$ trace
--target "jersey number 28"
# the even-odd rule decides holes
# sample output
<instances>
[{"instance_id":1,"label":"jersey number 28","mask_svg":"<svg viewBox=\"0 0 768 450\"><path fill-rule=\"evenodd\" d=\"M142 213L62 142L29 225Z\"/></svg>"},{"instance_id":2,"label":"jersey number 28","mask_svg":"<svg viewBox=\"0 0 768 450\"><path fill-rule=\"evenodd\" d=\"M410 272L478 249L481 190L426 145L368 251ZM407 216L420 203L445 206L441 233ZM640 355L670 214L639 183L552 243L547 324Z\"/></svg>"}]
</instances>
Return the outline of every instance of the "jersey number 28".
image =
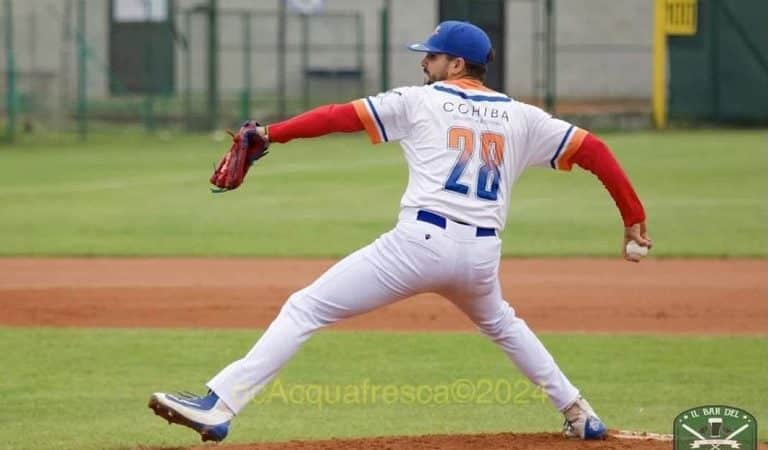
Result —
<instances>
[{"instance_id":1,"label":"jersey number 28","mask_svg":"<svg viewBox=\"0 0 768 450\"><path fill-rule=\"evenodd\" d=\"M479 136L481 159L483 163L478 172L476 193L479 198L492 201L496 201L499 187L500 169L504 155L504 139L502 135L490 132L482 132ZM471 129L463 127L451 127L448 132L448 149L457 150L461 152L453 168L444 185L445 189L462 194L468 195L470 187L458 181L472 157L475 147L475 132Z\"/></svg>"}]
</instances>

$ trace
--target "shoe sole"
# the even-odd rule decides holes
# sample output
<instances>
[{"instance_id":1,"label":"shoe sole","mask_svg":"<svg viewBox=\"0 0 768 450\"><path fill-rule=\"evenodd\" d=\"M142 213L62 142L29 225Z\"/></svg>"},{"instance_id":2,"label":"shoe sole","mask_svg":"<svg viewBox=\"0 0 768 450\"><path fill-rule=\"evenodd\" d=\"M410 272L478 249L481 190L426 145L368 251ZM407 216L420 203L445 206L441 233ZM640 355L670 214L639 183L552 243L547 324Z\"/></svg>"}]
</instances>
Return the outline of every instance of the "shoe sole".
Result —
<instances>
[{"instance_id":1,"label":"shoe sole","mask_svg":"<svg viewBox=\"0 0 768 450\"><path fill-rule=\"evenodd\" d=\"M215 432L214 427L202 425L188 419L171 408L163 404L154 396L149 399L148 407L153 410L155 414L167 420L169 425L173 423L187 427L192 429L199 433L203 442L209 441L220 442L227 436L221 437Z\"/></svg>"}]
</instances>

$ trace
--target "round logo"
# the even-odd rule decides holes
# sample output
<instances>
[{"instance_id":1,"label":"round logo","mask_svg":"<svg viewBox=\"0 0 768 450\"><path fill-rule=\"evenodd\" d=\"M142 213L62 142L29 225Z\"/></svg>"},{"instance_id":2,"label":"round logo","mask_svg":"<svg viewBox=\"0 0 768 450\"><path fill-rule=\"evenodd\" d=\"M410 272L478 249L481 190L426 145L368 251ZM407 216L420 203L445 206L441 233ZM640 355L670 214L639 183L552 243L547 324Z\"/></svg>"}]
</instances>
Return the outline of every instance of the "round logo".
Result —
<instances>
[{"instance_id":1,"label":"round logo","mask_svg":"<svg viewBox=\"0 0 768 450\"><path fill-rule=\"evenodd\" d=\"M724 450L728 449L757 450L757 422L751 414L739 408L721 405L707 405L693 408L682 412L675 418L673 428L674 450L700 449L705 450Z\"/></svg>"}]
</instances>

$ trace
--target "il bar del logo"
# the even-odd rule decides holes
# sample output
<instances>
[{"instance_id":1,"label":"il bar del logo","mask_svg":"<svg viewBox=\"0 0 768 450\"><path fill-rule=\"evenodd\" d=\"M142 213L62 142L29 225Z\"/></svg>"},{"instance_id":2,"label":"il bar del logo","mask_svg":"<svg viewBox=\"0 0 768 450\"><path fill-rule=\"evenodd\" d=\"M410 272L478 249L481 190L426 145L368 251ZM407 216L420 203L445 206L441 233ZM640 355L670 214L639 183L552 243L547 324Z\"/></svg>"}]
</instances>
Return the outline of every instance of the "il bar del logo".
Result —
<instances>
[{"instance_id":1,"label":"il bar del logo","mask_svg":"<svg viewBox=\"0 0 768 450\"><path fill-rule=\"evenodd\" d=\"M727 450L731 449L748 450L757 450L757 422L751 414L739 408L721 405L708 405L692 408L681 413L675 418L673 427L674 443L674 450L700 449L705 450Z\"/></svg>"}]
</instances>

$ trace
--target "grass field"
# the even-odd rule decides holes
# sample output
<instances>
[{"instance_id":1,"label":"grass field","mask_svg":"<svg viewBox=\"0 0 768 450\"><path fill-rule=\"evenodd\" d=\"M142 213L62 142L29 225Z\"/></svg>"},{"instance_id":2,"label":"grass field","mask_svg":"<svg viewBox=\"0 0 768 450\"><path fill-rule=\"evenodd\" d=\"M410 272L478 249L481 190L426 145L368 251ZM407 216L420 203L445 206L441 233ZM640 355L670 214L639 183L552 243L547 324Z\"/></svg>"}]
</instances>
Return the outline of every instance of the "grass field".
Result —
<instances>
[{"instance_id":1,"label":"grass field","mask_svg":"<svg viewBox=\"0 0 768 450\"><path fill-rule=\"evenodd\" d=\"M227 143L208 136L162 135L148 137L130 131L78 142L71 137L29 138L17 145L0 147L0 256L32 255L135 256L341 256L371 241L394 224L408 172L396 144L371 148L362 136L338 136L277 147L255 168L241 190L216 196L208 192L207 177ZM259 332L203 330L92 330L0 327L0 351L4 362L0 377L0 448L85 449L185 446L199 443L195 435L182 427L167 427L145 407L149 394L156 390L195 389L228 363L244 354ZM457 333L383 333L322 331L306 345L278 379L285 386L342 387L370 385L438 389L466 379L477 389L469 403L435 398L410 403L401 389L394 401L343 402L321 407L311 402L309 389L297 402L278 396L250 406L235 423L229 442L377 435L503 431L557 431L562 418L528 385L493 345L480 336ZM766 257L766 187L768 131L697 130L660 133L605 134L604 139L615 150L645 203L656 257ZM546 334L542 338L565 371L598 408L609 427L670 433L672 418L685 408L708 403L726 403L749 410L759 419L761 440L768 438L768 352L765 337L691 336L685 337ZM579 168L568 174L529 170L513 192L511 215L503 236L506 256L617 256L622 226L612 201L597 180Z\"/></svg>"},{"instance_id":2,"label":"grass field","mask_svg":"<svg viewBox=\"0 0 768 450\"><path fill-rule=\"evenodd\" d=\"M242 189L222 195L209 194L207 180L213 164L228 145L206 136L162 135L153 137L129 132L94 137L85 144L69 138L29 141L0 149L0 255L144 255L341 256L367 243L393 226L408 174L397 144L371 147L362 136L337 136L274 147L273 153L257 166ZM697 130L656 133L608 134L604 136L627 170L646 206L655 256L765 256L768 249L766 238L766 186L768 135L766 131ZM513 192L511 213L504 235L504 253L509 256L617 255L622 225L613 203L597 179L578 168L571 174L536 169L528 171Z\"/></svg>"},{"instance_id":3,"label":"grass field","mask_svg":"<svg viewBox=\"0 0 768 450\"><path fill-rule=\"evenodd\" d=\"M480 336L457 333L379 333L323 332L308 343L278 378L280 384L275 384L237 419L228 443L287 439L406 434L559 430L562 417L529 386L495 346ZM0 349L6 362L0 382L4 408L0 408L0 441L5 449L89 449L192 445L198 442L196 434L180 427L168 427L144 406L149 394L155 390L195 389L249 347L258 334L242 331L0 329ZM760 424L767 424L768 384L768 354L763 338L707 337L600 336L555 334L542 337L562 367L598 408L603 419L612 427L669 433L674 415L689 407L710 402L732 404L753 412ZM342 397L340 402L320 406L319 398L336 398L334 394L314 395L306 385L321 389L361 389L366 382L372 394ZM440 386L450 386L464 379L477 390L440 398ZM374 386L398 386L400 395L372 395ZM426 389L420 399L410 401L403 386ZM768 436L765 426L759 430L762 440Z\"/></svg>"}]
</instances>

